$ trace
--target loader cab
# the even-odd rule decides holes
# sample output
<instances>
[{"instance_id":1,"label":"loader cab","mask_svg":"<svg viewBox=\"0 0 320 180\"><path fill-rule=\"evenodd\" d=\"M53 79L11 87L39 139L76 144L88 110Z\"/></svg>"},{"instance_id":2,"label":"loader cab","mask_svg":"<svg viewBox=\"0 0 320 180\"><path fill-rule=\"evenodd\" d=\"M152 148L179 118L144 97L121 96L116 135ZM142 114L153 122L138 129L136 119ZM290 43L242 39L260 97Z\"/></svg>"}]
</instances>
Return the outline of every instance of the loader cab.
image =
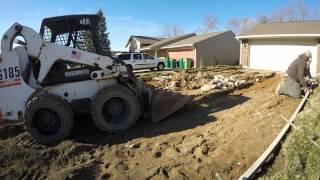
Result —
<instances>
[{"instance_id":1,"label":"loader cab","mask_svg":"<svg viewBox=\"0 0 320 180\"><path fill-rule=\"evenodd\" d=\"M99 19L99 15L71 15L67 16L63 16L53 17L43 19L40 30L40 35L43 39L45 41L53 43L60 45L78 49L94 53L101 55L104 55L102 49L101 44L99 41L98 33ZM42 85L51 85L70 82L89 80L91 72L100 69L91 66L64 61L57 61L53 66L44 81Z\"/></svg>"},{"instance_id":2,"label":"loader cab","mask_svg":"<svg viewBox=\"0 0 320 180\"><path fill-rule=\"evenodd\" d=\"M54 43L60 45L66 46L83 50L95 53L102 55L101 53L101 49L98 36L97 28L99 24L99 15L70 15L68 16L64 16L52 17L43 19L40 30L40 35L45 41Z\"/></svg>"}]
</instances>

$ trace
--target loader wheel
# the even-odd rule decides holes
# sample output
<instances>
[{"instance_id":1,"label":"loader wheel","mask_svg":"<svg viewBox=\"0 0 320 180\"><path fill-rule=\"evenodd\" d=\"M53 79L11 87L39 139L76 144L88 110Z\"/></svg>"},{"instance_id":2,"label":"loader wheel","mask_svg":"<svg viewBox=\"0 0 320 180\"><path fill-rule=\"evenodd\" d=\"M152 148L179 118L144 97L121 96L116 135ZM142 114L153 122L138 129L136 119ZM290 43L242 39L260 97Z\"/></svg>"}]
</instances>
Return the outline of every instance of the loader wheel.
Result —
<instances>
[{"instance_id":1,"label":"loader wheel","mask_svg":"<svg viewBox=\"0 0 320 180\"><path fill-rule=\"evenodd\" d=\"M128 129L134 125L139 116L140 112L140 108L138 100L134 93L124 86L116 85L117 86L112 86L101 89L93 99L91 105L91 112L92 118L97 127L106 132L111 133L119 132Z\"/></svg>"},{"instance_id":2,"label":"loader wheel","mask_svg":"<svg viewBox=\"0 0 320 180\"><path fill-rule=\"evenodd\" d=\"M74 125L73 114L72 110L68 103L60 97L55 95L46 94L44 95L36 96L29 100L26 106L24 116L24 122L27 130L30 134L32 138L42 144L49 145L54 145L58 143L68 137L72 130Z\"/></svg>"}]
</instances>

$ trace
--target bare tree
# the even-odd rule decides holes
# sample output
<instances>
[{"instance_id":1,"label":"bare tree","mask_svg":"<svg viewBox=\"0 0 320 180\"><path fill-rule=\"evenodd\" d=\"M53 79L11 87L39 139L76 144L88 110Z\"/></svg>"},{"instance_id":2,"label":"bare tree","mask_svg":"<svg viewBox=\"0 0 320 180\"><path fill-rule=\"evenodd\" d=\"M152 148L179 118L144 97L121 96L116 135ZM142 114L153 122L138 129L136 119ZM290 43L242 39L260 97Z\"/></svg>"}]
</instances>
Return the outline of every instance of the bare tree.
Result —
<instances>
[{"instance_id":1,"label":"bare tree","mask_svg":"<svg viewBox=\"0 0 320 180\"><path fill-rule=\"evenodd\" d=\"M233 18L231 20L230 18L228 22L227 23L227 29L229 29L233 31L234 33L238 35L239 33L240 35L241 27L241 23L239 19Z\"/></svg>"},{"instance_id":2,"label":"bare tree","mask_svg":"<svg viewBox=\"0 0 320 180\"><path fill-rule=\"evenodd\" d=\"M270 18L269 18L271 22L281 22L285 21L286 18L285 15L282 10L273 10L273 11Z\"/></svg>"},{"instance_id":3,"label":"bare tree","mask_svg":"<svg viewBox=\"0 0 320 180\"><path fill-rule=\"evenodd\" d=\"M179 26L175 24L167 24L163 25L161 30L160 32L160 36L169 38L171 37L175 37L181 35L185 34L184 33L184 30Z\"/></svg>"},{"instance_id":4,"label":"bare tree","mask_svg":"<svg viewBox=\"0 0 320 180\"><path fill-rule=\"evenodd\" d=\"M218 28L218 26L219 22L217 17L210 15L208 15L203 18L202 26L200 28L200 32L203 33L208 33L216 31Z\"/></svg>"},{"instance_id":5,"label":"bare tree","mask_svg":"<svg viewBox=\"0 0 320 180\"><path fill-rule=\"evenodd\" d=\"M269 17L262 15L258 16L258 18L256 19L256 23L259 23L264 24L269 22L269 20L270 22Z\"/></svg>"},{"instance_id":6,"label":"bare tree","mask_svg":"<svg viewBox=\"0 0 320 180\"><path fill-rule=\"evenodd\" d=\"M236 34L238 35L247 31L248 31L254 27L256 23L256 21L247 17L246 17L242 19L238 19L234 18L229 20L227 24L227 28L231 30Z\"/></svg>"},{"instance_id":7,"label":"bare tree","mask_svg":"<svg viewBox=\"0 0 320 180\"><path fill-rule=\"evenodd\" d=\"M241 20L240 33L241 33L251 30L256 24L257 23L253 20L247 17L246 17Z\"/></svg>"},{"instance_id":8,"label":"bare tree","mask_svg":"<svg viewBox=\"0 0 320 180\"><path fill-rule=\"evenodd\" d=\"M242 19L238 19L236 18L230 19L227 23L227 28L232 30L234 33L238 35L244 32L248 31L256 25L263 23L261 24L272 22L298 21L320 19L318 9L314 8L315 9L311 9L307 7L304 0L296 0L290 4L283 7L282 8L273 10L270 16L261 15L254 19L246 17Z\"/></svg>"},{"instance_id":9,"label":"bare tree","mask_svg":"<svg viewBox=\"0 0 320 180\"><path fill-rule=\"evenodd\" d=\"M318 18L317 15L318 14L317 9L313 9L313 10L307 7L305 1L303 0L296 0L292 2L291 3L291 4L285 6L279 9L274 10L271 15L269 19L273 22L295 21L301 21L313 19Z\"/></svg>"},{"instance_id":10,"label":"bare tree","mask_svg":"<svg viewBox=\"0 0 320 180\"><path fill-rule=\"evenodd\" d=\"M292 4L290 8L291 8L292 13L294 13L293 17L294 17L298 20L305 20L310 17L311 12L310 14L308 7L306 5L304 0L296 0L296 2Z\"/></svg>"}]
</instances>

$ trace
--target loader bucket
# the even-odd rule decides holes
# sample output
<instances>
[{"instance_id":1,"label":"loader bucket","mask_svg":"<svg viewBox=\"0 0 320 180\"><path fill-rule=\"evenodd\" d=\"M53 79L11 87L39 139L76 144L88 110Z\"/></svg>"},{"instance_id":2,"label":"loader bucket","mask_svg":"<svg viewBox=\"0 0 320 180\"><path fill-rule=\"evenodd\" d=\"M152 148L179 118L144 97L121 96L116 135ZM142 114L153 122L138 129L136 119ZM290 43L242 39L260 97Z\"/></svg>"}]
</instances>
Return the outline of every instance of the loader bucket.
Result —
<instances>
[{"instance_id":1,"label":"loader bucket","mask_svg":"<svg viewBox=\"0 0 320 180\"><path fill-rule=\"evenodd\" d=\"M163 90L157 90L152 93L152 103L151 110L152 122L156 122L160 121L164 119L170 115L183 108L185 104L191 101L191 97L184 96L180 94L175 93Z\"/></svg>"}]
</instances>

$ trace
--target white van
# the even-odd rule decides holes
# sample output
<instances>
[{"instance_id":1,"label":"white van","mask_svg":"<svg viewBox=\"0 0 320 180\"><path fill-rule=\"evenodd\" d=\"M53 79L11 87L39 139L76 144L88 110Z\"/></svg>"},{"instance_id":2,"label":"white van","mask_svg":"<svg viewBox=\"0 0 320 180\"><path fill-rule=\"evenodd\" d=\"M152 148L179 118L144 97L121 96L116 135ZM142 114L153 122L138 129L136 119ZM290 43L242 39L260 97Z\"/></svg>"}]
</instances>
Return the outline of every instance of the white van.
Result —
<instances>
[{"instance_id":1,"label":"white van","mask_svg":"<svg viewBox=\"0 0 320 180\"><path fill-rule=\"evenodd\" d=\"M157 68L158 71L163 70L165 66L164 61L164 60L158 58L154 58L154 57L148 54L144 53L117 53L114 58L117 60L121 60L134 70L143 69L149 69L153 70L153 69Z\"/></svg>"}]
</instances>

